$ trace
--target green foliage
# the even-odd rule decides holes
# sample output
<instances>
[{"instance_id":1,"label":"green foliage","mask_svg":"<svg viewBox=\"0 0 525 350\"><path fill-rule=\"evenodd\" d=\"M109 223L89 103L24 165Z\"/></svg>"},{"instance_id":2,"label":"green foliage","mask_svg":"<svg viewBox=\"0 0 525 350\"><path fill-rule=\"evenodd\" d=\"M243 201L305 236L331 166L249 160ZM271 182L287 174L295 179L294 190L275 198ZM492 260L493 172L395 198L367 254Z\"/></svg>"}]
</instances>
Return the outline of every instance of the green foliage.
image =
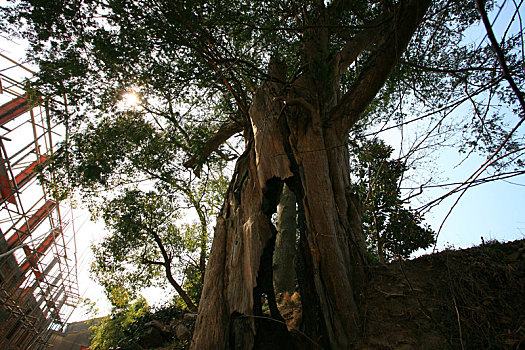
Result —
<instances>
[{"instance_id":1,"label":"green foliage","mask_svg":"<svg viewBox=\"0 0 525 350\"><path fill-rule=\"evenodd\" d=\"M76 130L70 130L71 135L53 156L49 163L49 167L45 168L42 180L49 184L54 182L49 180L53 173L64 180L55 191L55 197L64 197L71 189L82 188L82 193L85 199L96 196L98 192L115 188L131 181L143 181L154 176L158 178L173 168L173 159L177 157L179 143L175 133L169 135L168 131L158 130L144 114L129 111L124 113L118 113L112 116L107 116L96 122L90 122L84 128Z\"/></svg>"},{"instance_id":2,"label":"green foliage","mask_svg":"<svg viewBox=\"0 0 525 350\"><path fill-rule=\"evenodd\" d=\"M406 169L403 163L398 160L390 159L393 149L381 140L375 139L365 142L359 149L355 150L357 164L355 174L357 179L356 190L360 198L364 203L364 209L362 217L363 228L371 251L378 256L379 261L389 261L393 259L406 258L413 252L419 249L428 247L435 242L435 234L428 225L423 225L421 216L416 212L404 207L399 188L400 181Z\"/></svg>"},{"instance_id":3,"label":"green foliage","mask_svg":"<svg viewBox=\"0 0 525 350\"><path fill-rule=\"evenodd\" d=\"M199 255L206 254L208 247L207 227L197 224L177 224L181 216L174 198L167 195L160 196L155 192L144 192L137 190L127 190L124 195L115 198L107 203L102 215L110 234L99 243L93 246L94 258L91 271L96 280L104 287L111 301L115 288L122 287L134 296L144 287L166 285L166 274L164 264L168 261L175 276L185 276L183 286L193 301L199 301L202 285L202 267L199 263Z\"/></svg>"},{"instance_id":4,"label":"green foliage","mask_svg":"<svg viewBox=\"0 0 525 350\"><path fill-rule=\"evenodd\" d=\"M193 264L187 264L183 271L184 277L184 281L182 285L187 292L190 298L197 303L200 301L201 294L203 289L203 279L202 272L197 265ZM179 303L181 308L186 308L186 306L180 302ZM175 301L180 300L180 296L175 296Z\"/></svg>"},{"instance_id":5,"label":"green foliage","mask_svg":"<svg viewBox=\"0 0 525 350\"><path fill-rule=\"evenodd\" d=\"M159 198L152 193L145 193L138 191L128 191L121 197L116 198L108 203L103 215L106 225L110 231L110 235L93 247L94 259L91 270L96 279L107 291L112 290L114 286L124 286L128 289L135 292L144 287L162 283L163 270L162 266L145 264L144 259L156 261L162 259L159 248L155 243L151 234L148 230L152 230L161 237L170 251L182 250L182 242L179 234L171 219L174 214L173 209L168 201L164 201L157 206L155 201Z\"/></svg>"},{"instance_id":6,"label":"green foliage","mask_svg":"<svg viewBox=\"0 0 525 350\"><path fill-rule=\"evenodd\" d=\"M157 321L164 325L168 325L176 319L182 319L184 312L182 308L175 304L169 304L158 307L149 307L143 298L139 298L120 308L114 308L110 315L101 320L95 320L91 328L93 332L92 342L90 348L99 350L114 349L143 349L144 336L147 336L151 321ZM175 340L174 335L162 334L164 340L173 343Z\"/></svg>"},{"instance_id":7,"label":"green foliage","mask_svg":"<svg viewBox=\"0 0 525 350\"><path fill-rule=\"evenodd\" d=\"M388 223L383 232L384 242L383 249L387 252L387 256L391 256L395 258L407 258L415 251L419 249L426 248L435 243L435 233L428 225L424 224L421 216L416 212L401 208L396 208L389 213Z\"/></svg>"},{"instance_id":8,"label":"green foliage","mask_svg":"<svg viewBox=\"0 0 525 350\"><path fill-rule=\"evenodd\" d=\"M203 273L209 248L211 221L221 204L227 181L221 160L209 160L201 178L196 178L182 168L180 161L186 148L193 138L202 139L202 135L189 135L181 131L173 124L159 124L157 120L161 115L129 110L120 111L89 123L73 132L40 175L56 199L61 199L78 191L94 217L102 218L110 232L100 243L93 246L95 260L92 265L92 273L110 297L115 286L124 286L135 296L142 287L166 285L165 267L160 264L169 259L173 274L183 279L191 298L195 301L199 300ZM168 254L164 257L159 246L159 242ZM63 181L54 181L58 176ZM189 216L192 220L183 220Z\"/></svg>"},{"instance_id":9,"label":"green foliage","mask_svg":"<svg viewBox=\"0 0 525 350\"><path fill-rule=\"evenodd\" d=\"M165 259L154 236L158 236L160 242L166 251L173 273L183 279L193 300L198 302L203 282L196 279L202 278L210 241L211 218L218 210L222 201L222 194L226 188L227 179L220 160L209 160L200 180L182 169L180 162L182 152L195 137L202 141L202 135L186 134L172 124L161 125L157 121L161 116L143 111L121 111L90 123L74 132L65 142L59 152L55 153L48 167L44 168L41 178L56 199L63 199L74 191L79 191L94 217L103 218L111 234L93 248L95 260L92 266L92 273L109 294L115 285L125 286L131 293L137 293L142 287L166 285L164 266L152 262L164 263ZM181 218L189 215L195 220L183 224ZM53 180L58 176L63 180L58 182Z\"/></svg>"},{"instance_id":10,"label":"green foliage","mask_svg":"<svg viewBox=\"0 0 525 350\"><path fill-rule=\"evenodd\" d=\"M293 81L310 69L324 92L324 80L331 75L328 63L357 34L383 20L383 16L394 13L394 2L375 0L345 2L293 1L215 1L189 0L176 2L144 0L103 2L90 0L53 2L42 0L26 0L4 7L2 29L19 32L32 43L30 56L40 63L38 88L48 95L67 95L70 106L81 107L78 114L62 114L73 124L84 121L90 113L102 117L116 112L118 101L131 86L137 87L147 108L168 121L179 136L183 130L187 137L180 141L184 152L199 150L205 137L214 132L222 121L242 119L242 106L249 106L255 87L268 77L264 69L271 57L277 57L286 64L288 80ZM506 84L500 84L502 78L493 49L486 41L478 45L471 42L472 32L480 19L473 1L437 0L432 2L424 23L418 28L405 53L387 83L367 110L368 117L361 120L368 125L373 121L395 121L401 123L428 113L428 120L442 120L440 129L428 131L438 135L460 130L458 144L463 145L463 151L492 152L503 139L508 131L500 101L513 111L517 106L516 98ZM522 45L522 33L510 31L500 41L508 64L522 91L524 79ZM371 62L372 52L365 50L343 75L338 78L342 94L351 88ZM325 35L329 38L326 49L321 51L315 62L305 62L308 39ZM471 104L472 113L466 113L462 121L448 122L449 113L464 101ZM313 27L325 6L329 7L330 23L325 27ZM87 176L98 180L101 164L88 169ZM504 5L497 1L483 1L489 11ZM509 142L505 150L516 150L517 143ZM157 101L155 109L149 100ZM19 23L25 24L21 31Z\"/></svg>"},{"instance_id":11,"label":"green foliage","mask_svg":"<svg viewBox=\"0 0 525 350\"><path fill-rule=\"evenodd\" d=\"M321 94L333 88L331 61L357 34L383 21L385 16L394 14L394 3L377 0L325 3L317 1L213 1L189 0L176 2L144 0L103 2L90 0L52 2L41 0L25 0L4 8L4 30L20 31L31 44L31 57L41 64L37 88L48 95L67 95L69 103L79 113L62 113L71 125L85 123L86 119L115 118L122 95L132 87L137 89L144 105L139 114L153 115L177 148L170 158L179 161L202 150L206 138L213 134L224 121L242 122L256 87L269 77L264 70L272 56L285 63L287 79L291 82L306 74L312 76ZM432 4L424 22L418 29L388 81L367 109L360 126L369 128L378 122L405 123L409 120L424 119L429 137L418 147L428 149L427 143L440 144L456 142L463 152L492 153L510 131L504 116L507 108L517 113L517 99L506 84L500 84L502 77L493 48L487 43L471 43L472 31L480 20L474 2L435 0ZM510 32L500 41L508 64L522 91L524 79L521 33ZM341 93L348 92L373 61L373 50L364 50L348 70L336 78ZM105 170L115 159L110 151L109 164L93 161L87 162L82 169L84 180L111 184ZM308 39L325 36L329 39L326 48L311 62L305 62ZM327 5L330 23L325 26L313 26ZM450 118L452 111L465 102L473 112ZM523 161L519 156L499 162L495 166L521 165ZM514 139L505 144L505 151L519 150L521 141ZM490 10L503 5L496 1L486 1L485 6ZM217 153L198 160L217 159ZM18 23L26 24L21 31Z\"/></svg>"},{"instance_id":12,"label":"green foliage","mask_svg":"<svg viewBox=\"0 0 525 350\"><path fill-rule=\"evenodd\" d=\"M130 300L124 293L119 296L118 306L114 307L110 316L107 316L101 320L97 320L90 328L93 333L90 346L90 349L97 350L106 350L118 348L130 348L125 345L131 345L129 341L133 334L130 332L136 323L140 322L149 312L149 307L145 299L141 297L134 301Z\"/></svg>"}]
</instances>

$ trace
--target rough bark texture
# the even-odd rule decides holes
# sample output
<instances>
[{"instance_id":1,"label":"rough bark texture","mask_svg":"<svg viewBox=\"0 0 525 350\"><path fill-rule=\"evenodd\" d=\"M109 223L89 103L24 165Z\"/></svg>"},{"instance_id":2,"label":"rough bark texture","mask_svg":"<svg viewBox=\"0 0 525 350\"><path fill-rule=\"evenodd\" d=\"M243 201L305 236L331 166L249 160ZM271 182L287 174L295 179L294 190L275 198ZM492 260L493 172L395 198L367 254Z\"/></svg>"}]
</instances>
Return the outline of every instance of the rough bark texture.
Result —
<instances>
[{"instance_id":1,"label":"rough bark texture","mask_svg":"<svg viewBox=\"0 0 525 350\"><path fill-rule=\"evenodd\" d=\"M356 46L346 45L344 54L328 59L329 19L320 14L311 28L305 31L304 60L308 70L292 83L285 85L286 77L282 75L286 70L273 61L268 72L277 79L263 83L254 95L245 128L246 150L237 162L233 178L227 192L224 206L218 218L192 345L193 350L216 349L281 349L302 348L351 349L360 331L360 302L366 281L365 241L361 231L360 206L351 192L349 155L347 146L349 129L357 120L385 82L429 5L431 0L407 0L396 5L395 16L386 13L379 35L376 28L369 44L362 40ZM302 330L308 337L299 337L293 344L276 307L273 285L272 258L276 233L270 219L278 204L280 192L285 181L297 198L300 238L297 275L303 308ZM368 49L371 53L370 64L342 97L339 85L340 68L352 63L344 61ZM263 297L268 301L271 317L262 316Z\"/></svg>"},{"instance_id":2,"label":"rough bark texture","mask_svg":"<svg viewBox=\"0 0 525 350\"><path fill-rule=\"evenodd\" d=\"M317 305L321 312L328 342L333 349L348 349L358 330L359 320L358 298L365 279L364 239L361 233L359 216L354 215L354 205L350 196L349 156L345 140L332 129L323 130L321 121L314 116L311 127L307 130L299 130L303 135L292 147L298 165L302 194L302 206L304 213L306 242L303 246L308 271L305 275L313 280Z\"/></svg>"},{"instance_id":3,"label":"rough bark texture","mask_svg":"<svg viewBox=\"0 0 525 350\"><path fill-rule=\"evenodd\" d=\"M233 179L227 192L227 198L218 220L196 327L207 331L196 332L193 342L194 349L215 349L219 343L231 348L250 349L262 345L263 339L255 340L259 330L257 320L261 315L261 296L266 294L273 319L281 319L274 305L271 264L276 231L270 219L277 206L283 182L288 181L302 205L305 227L302 253L308 272L302 276L304 295L308 294L305 306L314 310L315 316L308 320L306 328L319 328L315 323L322 322L324 331L319 332L317 341L325 341L334 348L347 348L354 338L359 322L357 299L365 278L364 240L359 229L359 215L354 215L352 199L349 195L349 157L344 136L323 127L319 113L307 116L304 123L296 123L304 113L302 106L290 107L289 112L283 113L283 102L278 100L280 84L266 82L256 94L250 112L252 127L244 133L248 141L245 153L238 160ZM285 343L277 341L273 346L282 349Z\"/></svg>"},{"instance_id":4,"label":"rough bark texture","mask_svg":"<svg viewBox=\"0 0 525 350\"><path fill-rule=\"evenodd\" d=\"M267 295L269 304L273 304L272 295L273 291L271 257L274 250L264 252L267 246L272 246L276 233L270 218L276 207L282 185L276 179L283 179L293 176L283 146L283 139L279 140L277 120L279 116L279 105L268 92L272 84L268 83L258 93L251 108L252 128L245 132L247 141L246 150L237 162L233 178L226 195L226 201L218 218L212 250L208 264L205 284L200 304L199 314L196 327L204 331L195 334L192 344L194 349L217 349L218 344L224 344L224 348L251 349L255 346L256 324L262 315L261 304L262 293ZM258 151L265 147L264 157ZM280 316L274 313L273 317L279 320ZM283 333L287 328L281 323Z\"/></svg>"},{"instance_id":5,"label":"rough bark texture","mask_svg":"<svg viewBox=\"0 0 525 350\"><path fill-rule=\"evenodd\" d=\"M282 293L286 292L293 293L296 285L295 261L296 251L297 221L296 198L292 190L284 184L278 208L277 225L277 234L273 259L274 279L275 293Z\"/></svg>"}]
</instances>

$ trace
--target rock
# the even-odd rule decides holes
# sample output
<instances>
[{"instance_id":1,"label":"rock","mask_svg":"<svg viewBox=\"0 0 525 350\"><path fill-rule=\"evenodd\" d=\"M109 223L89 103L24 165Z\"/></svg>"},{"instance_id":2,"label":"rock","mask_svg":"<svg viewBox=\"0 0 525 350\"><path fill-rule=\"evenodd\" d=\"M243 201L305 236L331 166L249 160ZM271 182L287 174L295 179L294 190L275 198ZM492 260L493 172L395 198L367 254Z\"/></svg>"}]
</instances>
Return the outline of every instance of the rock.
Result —
<instances>
[{"instance_id":1,"label":"rock","mask_svg":"<svg viewBox=\"0 0 525 350\"><path fill-rule=\"evenodd\" d=\"M157 320L153 320L143 325L146 327L152 327L158 329L161 333L165 335L169 335L170 333L170 331L169 326L164 324Z\"/></svg>"},{"instance_id":2,"label":"rock","mask_svg":"<svg viewBox=\"0 0 525 350\"><path fill-rule=\"evenodd\" d=\"M156 328L152 327L148 327L145 332L143 336L141 338L141 342L145 348L153 348L161 346L164 342L165 341L163 337L161 331Z\"/></svg>"},{"instance_id":3,"label":"rock","mask_svg":"<svg viewBox=\"0 0 525 350\"><path fill-rule=\"evenodd\" d=\"M182 324L180 324L176 326L175 331L176 337L180 340L189 340L191 337L191 333L187 327Z\"/></svg>"},{"instance_id":4,"label":"rock","mask_svg":"<svg viewBox=\"0 0 525 350\"><path fill-rule=\"evenodd\" d=\"M183 323L183 321L178 319L175 319L171 321L169 326L170 328L171 333L175 333L175 330L178 325L182 323Z\"/></svg>"},{"instance_id":5,"label":"rock","mask_svg":"<svg viewBox=\"0 0 525 350\"><path fill-rule=\"evenodd\" d=\"M185 313L183 317L184 321L189 322L195 322L197 318L197 314L193 313Z\"/></svg>"}]
</instances>

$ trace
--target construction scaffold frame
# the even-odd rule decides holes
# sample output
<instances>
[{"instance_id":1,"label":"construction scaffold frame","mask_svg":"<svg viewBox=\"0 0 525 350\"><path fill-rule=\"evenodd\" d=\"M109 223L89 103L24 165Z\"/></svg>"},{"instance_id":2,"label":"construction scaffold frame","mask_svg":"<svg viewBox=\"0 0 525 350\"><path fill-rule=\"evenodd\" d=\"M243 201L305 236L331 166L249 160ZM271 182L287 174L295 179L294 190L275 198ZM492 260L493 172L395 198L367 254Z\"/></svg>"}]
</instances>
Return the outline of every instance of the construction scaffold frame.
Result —
<instances>
[{"instance_id":1,"label":"construction scaffold frame","mask_svg":"<svg viewBox=\"0 0 525 350\"><path fill-rule=\"evenodd\" d=\"M65 99L41 97L28 88L33 71L0 53L0 252L0 349L45 349L53 332L63 330L79 299L77 273L76 236L72 205L51 199L44 184L37 180L37 171L46 166L65 134L64 124L52 115L56 105L67 112ZM50 186L61 180L54 177Z\"/></svg>"}]
</instances>

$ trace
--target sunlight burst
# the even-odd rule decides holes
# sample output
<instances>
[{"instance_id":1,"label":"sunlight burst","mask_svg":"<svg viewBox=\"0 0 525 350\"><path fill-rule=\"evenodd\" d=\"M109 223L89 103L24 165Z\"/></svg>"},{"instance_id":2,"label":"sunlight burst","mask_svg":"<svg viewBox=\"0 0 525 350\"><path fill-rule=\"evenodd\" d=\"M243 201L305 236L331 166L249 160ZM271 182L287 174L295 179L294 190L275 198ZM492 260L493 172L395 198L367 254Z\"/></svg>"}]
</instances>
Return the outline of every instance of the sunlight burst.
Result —
<instances>
[{"instance_id":1,"label":"sunlight burst","mask_svg":"<svg viewBox=\"0 0 525 350\"><path fill-rule=\"evenodd\" d=\"M139 95L135 92L127 92L123 97L123 102L126 107L132 109L137 107L140 103L140 99Z\"/></svg>"}]
</instances>

